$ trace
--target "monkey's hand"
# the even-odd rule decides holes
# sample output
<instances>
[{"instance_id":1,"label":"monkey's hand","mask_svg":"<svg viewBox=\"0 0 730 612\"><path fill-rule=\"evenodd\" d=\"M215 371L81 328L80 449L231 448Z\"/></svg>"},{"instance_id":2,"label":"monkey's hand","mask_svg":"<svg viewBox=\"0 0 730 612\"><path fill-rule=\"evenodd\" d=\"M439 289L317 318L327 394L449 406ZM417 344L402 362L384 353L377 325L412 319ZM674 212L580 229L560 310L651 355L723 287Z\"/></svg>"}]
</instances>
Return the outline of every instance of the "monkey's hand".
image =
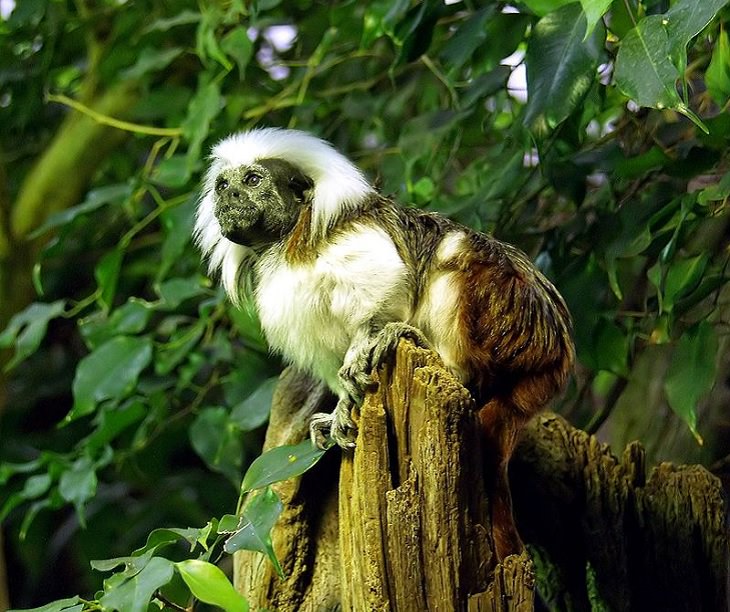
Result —
<instances>
[{"instance_id":1,"label":"monkey's hand","mask_svg":"<svg viewBox=\"0 0 730 612\"><path fill-rule=\"evenodd\" d=\"M403 322L392 322L386 324L372 336L363 335L355 339L345 358L345 362L338 374L339 381L344 393L332 414L320 413L314 414L310 422L310 434L313 441L319 448L325 448L327 444L327 432L340 447L348 449L354 448L357 428L351 416L351 409L362 404L365 393L373 384L373 374L380 365L392 357L401 338L408 338L416 344L429 349L429 343L419 330Z\"/></svg>"},{"instance_id":2,"label":"monkey's hand","mask_svg":"<svg viewBox=\"0 0 730 612\"><path fill-rule=\"evenodd\" d=\"M410 340L417 346L428 349L432 347L422 332L415 327L403 322L390 322L385 325L375 337L368 364L369 368L369 376L372 377L372 373L376 371L379 366L389 360L394 356L396 349L401 338L405 338Z\"/></svg>"},{"instance_id":3,"label":"monkey's hand","mask_svg":"<svg viewBox=\"0 0 730 612\"><path fill-rule=\"evenodd\" d=\"M338 378L343 389L356 405L361 405L366 391L374 385L373 373L385 362L392 359L400 339L408 338L418 346L429 348L429 344L422 332L414 327L402 322L391 322L386 324L374 334L354 341L345 358L344 364L338 373Z\"/></svg>"}]
</instances>

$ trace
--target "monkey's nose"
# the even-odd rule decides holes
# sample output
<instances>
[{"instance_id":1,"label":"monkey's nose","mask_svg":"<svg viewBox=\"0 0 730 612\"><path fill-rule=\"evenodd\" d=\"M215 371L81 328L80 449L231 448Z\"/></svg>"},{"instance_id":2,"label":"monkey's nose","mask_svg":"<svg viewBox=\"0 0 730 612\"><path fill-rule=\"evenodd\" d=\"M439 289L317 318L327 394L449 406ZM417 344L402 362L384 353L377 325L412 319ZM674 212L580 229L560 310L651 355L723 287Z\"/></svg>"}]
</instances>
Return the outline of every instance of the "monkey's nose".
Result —
<instances>
[{"instance_id":1,"label":"monkey's nose","mask_svg":"<svg viewBox=\"0 0 730 612\"><path fill-rule=\"evenodd\" d=\"M234 186L232 186L231 182L228 178L221 174L216 180L215 189L217 195L221 196L225 196L228 198L236 199L240 198L240 191Z\"/></svg>"}]
</instances>

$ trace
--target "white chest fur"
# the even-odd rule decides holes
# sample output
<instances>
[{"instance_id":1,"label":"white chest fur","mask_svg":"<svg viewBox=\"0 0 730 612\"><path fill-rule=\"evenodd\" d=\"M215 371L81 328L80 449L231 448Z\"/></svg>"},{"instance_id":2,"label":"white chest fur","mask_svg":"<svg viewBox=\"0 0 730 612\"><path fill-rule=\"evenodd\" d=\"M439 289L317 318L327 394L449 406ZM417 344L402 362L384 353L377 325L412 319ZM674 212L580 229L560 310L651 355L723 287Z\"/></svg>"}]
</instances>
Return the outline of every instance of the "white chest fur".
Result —
<instances>
[{"instance_id":1,"label":"white chest fur","mask_svg":"<svg viewBox=\"0 0 730 612\"><path fill-rule=\"evenodd\" d=\"M280 251L268 251L257 264L256 304L263 330L272 349L280 353L291 363L325 381L335 393L340 392L337 375L354 335L372 322L405 321L411 316L406 267L389 236L379 228L355 224L352 229L338 236L322 250L312 262L288 264Z\"/></svg>"}]
</instances>

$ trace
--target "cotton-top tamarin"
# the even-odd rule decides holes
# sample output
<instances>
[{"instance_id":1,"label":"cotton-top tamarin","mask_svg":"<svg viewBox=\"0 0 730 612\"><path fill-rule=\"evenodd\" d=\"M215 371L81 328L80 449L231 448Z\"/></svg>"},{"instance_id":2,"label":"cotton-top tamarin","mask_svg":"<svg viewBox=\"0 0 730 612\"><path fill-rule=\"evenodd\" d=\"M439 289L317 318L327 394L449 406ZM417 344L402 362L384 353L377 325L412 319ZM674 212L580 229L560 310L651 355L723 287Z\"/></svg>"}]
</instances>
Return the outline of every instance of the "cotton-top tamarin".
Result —
<instances>
[{"instance_id":1,"label":"cotton-top tamarin","mask_svg":"<svg viewBox=\"0 0 730 612\"><path fill-rule=\"evenodd\" d=\"M268 128L234 134L214 146L194 226L197 242L234 303L249 284L265 337L273 350L329 387L339 400L332 414L315 414L310 422L313 440L323 446L328 434L344 449L354 446L356 427L350 411L361 402L372 372L405 334L437 351L448 369L473 393L487 437L487 451L495 472L493 520L512 524L505 468L521 426L564 386L574 361L570 316L558 291L518 249L430 212L400 206L374 189L358 168L326 142L301 131ZM498 552L508 553L519 547L519 540L508 526L503 534L495 533Z\"/></svg>"}]
</instances>

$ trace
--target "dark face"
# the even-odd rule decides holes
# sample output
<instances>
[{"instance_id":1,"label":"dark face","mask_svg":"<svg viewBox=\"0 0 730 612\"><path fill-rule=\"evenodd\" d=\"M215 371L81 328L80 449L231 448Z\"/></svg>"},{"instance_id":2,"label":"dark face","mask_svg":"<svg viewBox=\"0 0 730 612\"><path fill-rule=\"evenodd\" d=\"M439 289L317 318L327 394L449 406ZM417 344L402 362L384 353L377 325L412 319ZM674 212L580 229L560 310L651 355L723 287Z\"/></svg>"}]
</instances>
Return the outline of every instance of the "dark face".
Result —
<instances>
[{"instance_id":1,"label":"dark face","mask_svg":"<svg viewBox=\"0 0 730 612\"><path fill-rule=\"evenodd\" d=\"M224 237L233 242L248 246L257 246L269 244L279 240L293 230L303 205L311 196L313 181L288 162L278 159L262 159L251 165L225 170L216 178L215 191L215 214Z\"/></svg>"}]
</instances>

